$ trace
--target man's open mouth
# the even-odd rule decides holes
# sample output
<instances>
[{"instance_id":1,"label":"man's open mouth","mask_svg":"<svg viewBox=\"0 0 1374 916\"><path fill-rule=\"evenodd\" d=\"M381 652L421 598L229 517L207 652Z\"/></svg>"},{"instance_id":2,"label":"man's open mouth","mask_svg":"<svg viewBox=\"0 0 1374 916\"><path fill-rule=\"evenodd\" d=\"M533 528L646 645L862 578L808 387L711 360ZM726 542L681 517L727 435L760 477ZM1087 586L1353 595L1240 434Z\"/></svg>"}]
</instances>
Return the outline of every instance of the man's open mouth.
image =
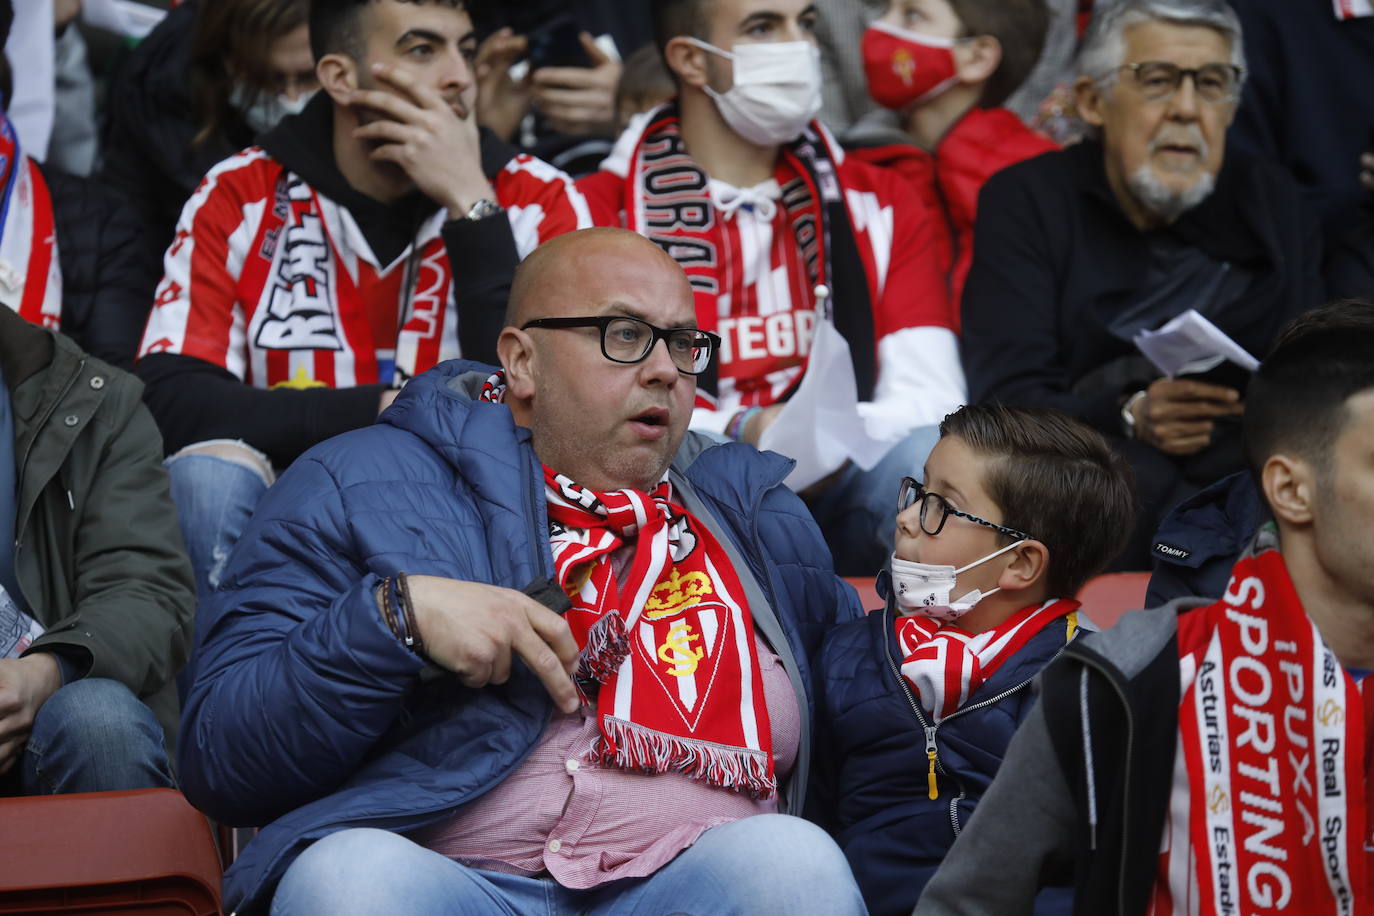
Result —
<instances>
[{"instance_id":1,"label":"man's open mouth","mask_svg":"<svg viewBox=\"0 0 1374 916\"><path fill-rule=\"evenodd\" d=\"M667 426L669 414L665 409L659 408L652 408L630 418L632 422L639 423L650 426Z\"/></svg>"}]
</instances>

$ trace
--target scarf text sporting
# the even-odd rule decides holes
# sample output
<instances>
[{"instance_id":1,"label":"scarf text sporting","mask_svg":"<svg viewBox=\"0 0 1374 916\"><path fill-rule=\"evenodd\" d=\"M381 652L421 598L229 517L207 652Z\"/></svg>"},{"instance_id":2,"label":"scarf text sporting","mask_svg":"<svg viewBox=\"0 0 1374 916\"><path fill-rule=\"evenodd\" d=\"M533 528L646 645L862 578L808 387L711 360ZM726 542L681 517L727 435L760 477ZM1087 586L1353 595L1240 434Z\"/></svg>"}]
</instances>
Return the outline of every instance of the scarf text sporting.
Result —
<instances>
[{"instance_id":1,"label":"scarf text sporting","mask_svg":"<svg viewBox=\"0 0 1374 916\"><path fill-rule=\"evenodd\" d=\"M1180 616L1178 641L1183 689L1179 714L1180 752L1152 913L1248 913L1296 906L1305 914L1359 914L1371 912L1365 839L1368 817L1363 769L1364 720L1361 690L1343 669L1304 611L1278 551L1270 550L1238 561L1223 600Z\"/></svg>"},{"instance_id":2,"label":"scarf text sporting","mask_svg":"<svg viewBox=\"0 0 1374 916\"><path fill-rule=\"evenodd\" d=\"M597 692L600 737L592 752L603 764L652 773L677 771L712 785L772 798L776 791L770 727L754 641L753 623L743 589L728 557L709 530L673 500L671 484L663 480L650 495L634 489L594 492L545 467L545 479L551 544L557 580L574 604L565 615L581 653L576 674L584 696Z\"/></svg>"},{"instance_id":3,"label":"scarf text sporting","mask_svg":"<svg viewBox=\"0 0 1374 916\"><path fill-rule=\"evenodd\" d=\"M16 133L10 120L0 110L0 300L30 322L51 329L60 329L62 293L62 281L55 236L53 208L47 186L36 164L23 155Z\"/></svg>"}]
</instances>

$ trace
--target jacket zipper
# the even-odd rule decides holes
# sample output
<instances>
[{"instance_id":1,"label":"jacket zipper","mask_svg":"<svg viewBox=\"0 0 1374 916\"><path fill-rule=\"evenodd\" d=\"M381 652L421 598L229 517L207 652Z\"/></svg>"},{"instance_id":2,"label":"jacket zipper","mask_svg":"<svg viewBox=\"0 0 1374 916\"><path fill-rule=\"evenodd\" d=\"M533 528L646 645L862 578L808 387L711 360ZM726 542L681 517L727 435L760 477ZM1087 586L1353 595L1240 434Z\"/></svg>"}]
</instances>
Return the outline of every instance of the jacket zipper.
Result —
<instances>
[{"instance_id":1,"label":"jacket zipper","mask_svg":"<svg viewBox=\"0 0 1374 916\"><path fill-rule=\"evenodd\" d=\"M1134 738L1134 718L1132 709L1121 686L1108 670L1091 657L1074 653L1073 657L1085 666L1094 670L1112 686L1125 712L1127 732L1126 745L1126 756L1123 783L1122 828L1121 833L1123 837L1129 837L1129 807L1126 803L1130 796L1130 792ZM1126 862L1126 845L1124 841L1118 873L1118 913L1125 913L1126 909L1124 901Z\"/></svg>"}]
</instances>

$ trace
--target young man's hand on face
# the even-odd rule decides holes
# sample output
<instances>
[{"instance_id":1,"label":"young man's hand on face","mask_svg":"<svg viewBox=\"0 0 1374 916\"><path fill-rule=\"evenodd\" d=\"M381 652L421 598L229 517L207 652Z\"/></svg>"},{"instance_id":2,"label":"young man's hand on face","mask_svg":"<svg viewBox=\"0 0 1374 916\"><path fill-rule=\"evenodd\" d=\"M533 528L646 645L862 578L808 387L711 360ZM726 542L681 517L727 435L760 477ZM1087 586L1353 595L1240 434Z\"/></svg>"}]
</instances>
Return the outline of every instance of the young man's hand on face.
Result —
<instances>
[{"instance_id":1,"label":"young man's hand on face","mask_svg":"<svg viewBox=\"0 0 1374 916\"><path fill-rule=\"evenodd\" d=\"M353 92L351 104L362 112L362 123L354 132L354 137L376 144L369 155L374 161L392 163L404 171L419 191L445 207L451 220L464 217L476 201L495 198L495 192L482 171L477 118L461 101L452 106L436 89L418 84L409 74L398 68L379 63L371 65L371 73L377 80L396 89L395 93L379 89L358 89Z\"/></svg>"}]
</instances>

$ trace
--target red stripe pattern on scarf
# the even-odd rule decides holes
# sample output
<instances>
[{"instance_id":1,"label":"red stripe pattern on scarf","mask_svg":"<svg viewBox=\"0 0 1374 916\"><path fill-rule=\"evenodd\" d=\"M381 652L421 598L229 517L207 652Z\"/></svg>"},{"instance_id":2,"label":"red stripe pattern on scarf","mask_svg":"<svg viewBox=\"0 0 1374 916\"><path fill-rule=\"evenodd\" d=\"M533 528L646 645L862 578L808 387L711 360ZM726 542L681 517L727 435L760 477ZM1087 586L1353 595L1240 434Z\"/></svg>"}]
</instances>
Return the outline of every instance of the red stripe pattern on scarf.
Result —
<instances>
[{"instance_id":1,"label":"red stripe pattern on scarf","mask_svg":"<svg viewBox=\"0 0 1374 916\"><path fill-rule=\"evenodd\" d=\"M566 476L544 468L552 549L557 578L574 605L565 615L581 652L577 678L585 696L596 694L601 735L593 753L602 764L652 773L679 771L714 786L749 792L756 797L772 797L776 791L770 727L754 642L752 618L738 578L726 553L708 530L674 499L670 482L664 480L650 494L631 489L600 493L580 486Z\"/></svg>"},{"instance_id":2,"label":"red stripe pattern on scarf","mask_svg":"<svg viewBox=\"0 0 1374 916\"><path fill-rule=\"evenodd\" d=\"M61 319L62 281L56 243L54 217L50 195L38 166L24 155L12 124L0 110L0 197L5 201L4 220L0 228L0 284L9 294L5 300L19 315L31 323L52 329L60 329Z\"/></svg>"}]
</instances>

